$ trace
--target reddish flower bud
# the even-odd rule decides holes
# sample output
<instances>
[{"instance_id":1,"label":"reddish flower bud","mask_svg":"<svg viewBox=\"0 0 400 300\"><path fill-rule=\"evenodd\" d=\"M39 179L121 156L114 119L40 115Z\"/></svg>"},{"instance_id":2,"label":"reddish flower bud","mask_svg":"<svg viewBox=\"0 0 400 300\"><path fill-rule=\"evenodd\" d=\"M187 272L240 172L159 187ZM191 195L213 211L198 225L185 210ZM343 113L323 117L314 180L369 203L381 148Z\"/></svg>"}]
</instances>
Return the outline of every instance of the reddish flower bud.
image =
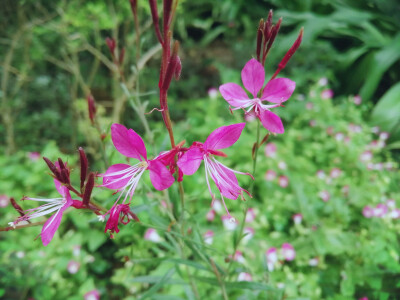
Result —
<instances>
[{"instance_id":1,"label":"reddish flower bud","mask_svg":"<svg viewBox=\"0 0 400 300\"><path fill-rule=\"evenodd\" d=\"M178 63L180 60L177 54L179 49L179 42L175 41L173 48L172 54L169 62L167 67L164 79L162 86L162 90L168 90L169 87L173 76L177 67Z\"/></svg>"},{"instance_id":2,"label":"reddish flower bud","mask_svg":"<svg viewBox=\"0 0 400 300\"><path fill-rule=\"evenodd\" d=\"M163 0L163 29L165 34L169 29L170 24L171 20L172 13L171 7L172 9L172 0Z\"/></svg>"},{"instance_id":3,"label":"reddish flower bud","mask_svg":"<svg viewBox=\"0 0 400 300\"><path fill-rule=\"evenodd\" d=\"M157 4L156 0L149 0L149 4L150 6L152 19L153 23L157 38L159 40L160 44L163 44L163 40L161 34L159 26L159 19L158 15Z\"/></svg>"},{"instance_id":4,"label":"reddish flower bud","mask_svg":"<svg viewBox=\"0 0 400 300\"><path fill-rule=\"evenodd\" d=\"M264 23L263 19L261 19L259 25L257 33L256 53L257 59L260 63L261 47L263 36L263 31Z\"/></svg>"},{"instance_id":5,"label":"reddish flower bud","mask_svg":"<svg viewBox=\"0 0 400 300\"><path fill-rule=\"evenodd\" d=\"M116 44L114 39L107 37L106 39L106 43L112 56L114 57Z\"/></svg>"},{"instance_id":6,"label":"reddish flower bud","mask_svg":"<svg viewBox=\"0 0 400 300\"><path fill-rule=\"evenodd\" d=\"M94 99L92 95L90 93L87 97L88 109L89 118L93 126L94 123L94 121L96 114L96 107Z\"/></svg>"},{"instance_id":7,"label":"reddish flower bud","mask_svg":"<svg viewBox=\"0 0 400 300\"><path fill-rule=\"evenodd\" d=\"M80 177L81 182L80 184L81 192L85 182L88 169L88 162L87 157L83 148L81 147L79 147L80 165L81 170Z\"/></svg>"},{"instance_id":8,"label":"reddish flower bud","mask_svg":"<svg viewBox=\"0 0 400 300\"><path fill-rule=\"evenodd\" d=\"M44 160L48 166L50 170L53 174L56 179L60 181L61 181L61 174L60 172L56 167L48 158L44 157L43 158Z\"/></svg>"},{"instance_id":9,"label":"reddish flower bud","mask_svg":"<svg viewBox=\"0 0 400 300\"><path fill-rule=\"evenodd\" d=\"M84 206L88 206L90 201L91 195L94 185L94 178L95 174L92 172L91 172L88 177L87 183L86 184L85 189L82 200Z\"/></svg>"},{"instance_id":10,"label":"reddish flower bud","mask_svg":"<svg viewBox=\"0 0 400 300\"><path fill-rule=\"evenodd\" d=\"M25 214L23 211L23 208L22 210L21 206L18 205L13 197L12 198L11 196L10 201L15 210L22 216L26 215ZM28 222L30 223L29 219Z\"/></svg>"}]
</instances>

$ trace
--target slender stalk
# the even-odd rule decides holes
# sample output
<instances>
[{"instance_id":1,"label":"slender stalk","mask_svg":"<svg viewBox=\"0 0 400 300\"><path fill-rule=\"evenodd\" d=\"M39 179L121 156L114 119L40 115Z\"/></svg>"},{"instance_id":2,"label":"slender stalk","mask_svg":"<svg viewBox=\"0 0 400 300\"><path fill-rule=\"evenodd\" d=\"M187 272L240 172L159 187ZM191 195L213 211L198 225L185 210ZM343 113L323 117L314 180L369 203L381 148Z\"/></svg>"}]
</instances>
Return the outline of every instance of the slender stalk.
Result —
<instances>
[{"instance_id":1,"label":"slender stalk","mask_svg":"<svg viewBox=\"0 0 400 300\"><path fill-rule=\"evenodd\" d=\"M224 280L221 275L218 271L218 270L213 260L211 259L210 258L210 262L212 266L214 272L221 287L221 289L222 295L224 300L228 300L229 299L227 294Z\"/></svg>"}]
</instances>

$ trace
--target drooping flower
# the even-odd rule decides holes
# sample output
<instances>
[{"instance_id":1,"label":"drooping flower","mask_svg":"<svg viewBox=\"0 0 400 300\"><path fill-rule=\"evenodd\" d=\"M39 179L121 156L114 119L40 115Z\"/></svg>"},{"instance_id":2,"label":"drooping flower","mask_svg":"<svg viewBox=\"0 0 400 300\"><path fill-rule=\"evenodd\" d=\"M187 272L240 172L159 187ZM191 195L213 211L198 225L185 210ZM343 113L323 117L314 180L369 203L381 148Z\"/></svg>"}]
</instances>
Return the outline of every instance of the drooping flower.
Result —
<instances>
[{"instance_id":1,"label":"drooping flower","mask_svg":"<svg viewBox=\"0 0 400 300\"><path fill-rule=\"evenodd\" d=\"M147 152L143 140L134 130L130 129L129 130L124 126L120 124L113 124L111 127L111 135L113 143L118 152L128 157L138 159L138 163L132 166L125 164L116 164L109 167L105 173L101 175L103 178L103 187L116 190L121 191L120 195L115 203L115 205L124 194L125 194L122 204L124 204L129 197L129 204L141 177L146 170L149 170L151 182L156 190L163 190L171 186L174 181L174 178L163 162L156 158L152 160L147 160Z\"/></svg>"},{"instance_id":2,"label":"drooping flower","mask_svg":"<svg viewBox=\"0 0 400 300\"><path fill-rule=\"evenodd\" d=\"M223 223L223 225L226 230L233 231L237 228L238 224L238 221L234 219L234 218L229 215L224 215L220 217Z\"/></svg>"},{"instance_id":3,"label":"drooping flower","mask_svg":"<svg viewBox=\"0 0 400 300\"><path fill-rule=\"evenodd\" d=\"M246 223L250 223L254 221L256 217L256 214L254 208L249 208L246 213L245 221Z\"/></svg>"},{"instance_id":4,"label":"drooping flower","mask_svg":"<svg viewBox=\"0 0 400 300\"><path fill-rule=\"evenodd\" d=\"M243 242L246 243L254 237L255 231L252 227L248 227L244 228L243 232L244 236L243 238Z\"/></svg>"},{"instance_id":5,"label":"drooping flower","mask_svg":"<svg viewBox=\"0 0 400 300\"><path fill-rule=\"evenodd\" d=\"M318 266L319 262L319 261L318 257L314 257L314 258L309 259L309 266L314 267Z\"/></svg>"},{"instance_id":6,"label":"drooping flower","mask_svg":"<svg viewBox=\"0 0 400 300\"><path fill-rule=\"evenodd\" d=\"M266 178L264 179L268 181L272 181L276 178L276 174L277 175L275 171L271 170L267 170L264 178Z\"/></svg>"},{"instance_id":7,"label":"drooping flower","mask_svg":"<svg viewBox=\"0 0 400 300\"><path fill-rule=\"evenodd\" d=\"M265 153L266 157L268 157L275 158L277 153L277 147L275 143L269 142L271 143L267 143L265 147Z\"/></svg>"},{"instance_id":8,"label":"drooping flower","mask_svg":"<svg viewBox=\"0 0 400 300\"><path fill-rule=\"evenodd\" d=\"M76 261L71 260L71 262L70 260L67 266L67 271L71 274L75 274L79 271L80 265L80 263Z\"/></svg>"},{"instance_id":9,"label":"drooping flower","mask_svg":"<svg viewBox=\"0 0 400 300\"><path fill-rule=\"evenodd\" d=\"M43 245L46 246L50 243L53 238L55 233L59 226L61 222L62 216L65 210L69 207L74 205L74 201L81 203L80 201L76 200L72 200L69 190L58 181L54 178L55 187L62 197L60 198L45 199L24 197L25 200L29 200L43 202L47 203L36 208L24 210L24 215L18 218L14 222L10 222L9 225L15 227L19 222L26 221L49 214L53 212L57 212L49 218L44 224L40 234L42 241ZM79 206L81 205L75 204Z\"/></svg>"},{"instance_id":10,"label":"drooping flower","mask_svg":"<svg viewBox=\"0 0 400 300\"><path fill-rule=\"evenodd\" d=\"M208 211L206 215L206 217L207 221L211 222L212 221L215 219L216 211L213 209L212 209Z\"/></svg>"},{"instance_id":11,"label":"drooping flower","mask_svg":"<svg viewBox=\"0 0 400 300\"><path fill-rule=\"evenodd\" d=\"M152 242L157 243L161 242L162 239L161 238L157 231L153 228L150 228L146 230L144 237L144 239Z\"/></svg>"},{"instance_id":12,"label":"drooping flower","mask_svg":"<svg viewBox=\"0 0 400 300\"><path fill-rule=\"evenodd\" d=\"M326 202L330 200L330 195L328 191L326 190L322 190L324 191L320 191L319 194L318 194L321 199L325 202Z\"/></svg>"},{"instance_id":13,"label":"drooping flower","mask_svg":"<svg viewBox=\"0 0 400 300\"><path fill-rule=\"evenodd\" d=\"M135 214L131 213L129 205L125 204L115 204L117 205L113 205L111 209L105 214L109 215L105 228L105 233L109 230L112 238L114 237L113 234L119 232L119 227L118 229L119 222L123 223L125 225L129 223L132 218L136 220L137 221L139 221ZM105 218L105 215L102 215L98 217L102 220Z\"/></svg>"},{"instance_id":14,"label":"drooping flower","mask_svg":"<svg viewBox=\"0 0 400 300\"><path fill-rule=\"evenodd\" d=\"M355 105L360 105L362 101L362 98L358 95L357 95L353 97L353 101Z\"/></svg>"},{"instance_id":15,"label":"drooping flower","mask_svg":"<svg viewBox=\"0 0 400 300\"><path fill-rule=\"evenodd\" d=\"M374 212L373 208L369 206L366 206L364 207L362 212L364 217L369 218L373 217L374 216Z\"/></svg>"},{"instance_id":16,"label":"drooping flower","mask_svg":"<svg viewBox=\"0 0 400 300\"><path fill-rule=\"evenodd\" d=\"M0 207L4 207L8 206L8 205L10 202L10 198L6 195L0 195Z\"/></svg>"},{"instance_id":17,"label":"drooping flower","mask_svg":"<svg viewBox=\"0 0 400 300\"><path fill-rule=\"evenodd\" d=\"M209 230L203 235L204 241L205 243L211 245L213 242L214 232L210 230Z\"/></svg>"},{"instance_id":18,"label":"drooping flower","mask_svg":"<svg viewBox=\"0 0 400 300\"><path fill-rule=\"evenodd\" d=\"M100 294L98 290L94 290L87 292L84 296L84 300L99 300L100 298Z\"/></svg>"},{"instance_id":19,"label":"drooping flower","mask_svg":"<svg viewBox=\"0 0 400 300\"><path fill-rule=\"evenodd\" d=\"M281 253L285 260L290 261L294 260L296 253L292 245L288 243L284 243L281 248Z\"/></svg>"},{"instance_id":20,"label":"drooping flower","mask_svg":"<svg viewBox=\"0 0 400 300\"><path fill-rule=\"evenodd\" d=\"M288 187L289 183L289 180L287 176L281 175L283 176L279 176L278 180L280 187L284 188Z\"/></svg>"},{"instance_id":21,"label":"drooping flower","mask_svg":"<svg viewBox=\"0 0 400 300\"><path fill-rule=\"evenodd\" d=\"M211 189L209 178L213 180L219 190L223 204L229 217L231 218L230 214L225 204L224 197L234 200L241 196L243 199L243 192L249 193L247 191L239 186L235 173L238 174L248 175L253 178L251 174L236 171L227 167L215 159L215 156L226 156L226 154L218 150L229 147L235 143L239 138L246 123L240 123L227 126L223 126L213 131L208 137L204 143L194 142L187 152L178 160L177 165L185 175L192 175L197 171L202 161L204 161L205 167L206 180L209 191L213 201L216 199L214 194Z\"/></svg>"},{"instance_id":22,"label":"drooping flower","mask_svg":"<svg viewBox=\"0 0 400 300\"><path fill-rule=\"evenodd\" d=\"M292 217L295 224L297 225L301 224L303 217L301 213L296 213L298 214L294 214Z\"/></svg>"},{"instance_id":23,"label":"drooping flower","mask_svg":"<svg viewBox=\"0 0 400 300\"><path fill-rule=\"evenodd\" d=\"M295 88L295 82L286 78L277 78L269 81L263 89L265 78L265 71L263 66L255 59L250 59L242 69L241 76L244 87L252 94L253 98L251 100L239 84L231 83L222 84L219 89L223 97L230 105L234 107L233 110L242 109L246 109L246 113L248 113L254 109L255 114L265 128L271 132L280 134L284 132L284 128L280 117L269 110L272 108L279 107L284 102L290 98ZM275 104L269 105L263 104L264 100ZM262 97L257 96L260 92Z\"/></svg>"},{"instance_id":24,"label":"drooping flower","mask_svg":"<svg viewBox=\"0 0 400 300\"><path fill-rule=\"evenodd\" d=\"M265 254L267 262L267 267L270 272L271 272L275 269L275 265L277 262L278 261L277 250L275 247L272 247L268 249Z\"/></svg>"},{"instance_id":25,"label":"drooping flower","mask_svg":"<svg viewBox=\"0 0 400 300\"><path fill-rule=\"evenodd\" d=\"M334 93L333 92L331 89L326 89L322 91L321 94L321 98L324 99L329 99L333 98Z\"/></svg>"},{"instance_id":26,"label":"drooping flower","mask_svg":"<svg viewBox=\"0 0 400 300\"><path fill-rule=\"evenodd\" d=\"M248 281L248 282L252 281L252 277L251 274L244 272L240 272L242 273L239 273L237 281Z\"/></svg>"}]
</instances>

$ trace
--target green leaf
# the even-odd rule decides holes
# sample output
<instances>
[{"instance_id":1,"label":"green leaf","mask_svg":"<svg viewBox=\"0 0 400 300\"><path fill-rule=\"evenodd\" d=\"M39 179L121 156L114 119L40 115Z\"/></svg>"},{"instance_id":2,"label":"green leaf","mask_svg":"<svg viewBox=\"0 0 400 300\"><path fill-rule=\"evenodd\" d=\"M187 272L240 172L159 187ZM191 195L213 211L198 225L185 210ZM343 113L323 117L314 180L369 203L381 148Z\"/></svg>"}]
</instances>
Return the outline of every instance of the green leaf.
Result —
<instances>
[{"instance_id":1,"label":"green leaf","mask_svg":"<svg viewBox=\"0 0 400 300\"><path fill-rule=\"evenodd\" d=\"M160 280L154 285L145 293L144 293L140 299L145 299L151 296L157 292L163 285L167 283L167 282L172 276L175 272L175 268L171 268L164 276L162 276Z\"/></svg>"}]
</instances>

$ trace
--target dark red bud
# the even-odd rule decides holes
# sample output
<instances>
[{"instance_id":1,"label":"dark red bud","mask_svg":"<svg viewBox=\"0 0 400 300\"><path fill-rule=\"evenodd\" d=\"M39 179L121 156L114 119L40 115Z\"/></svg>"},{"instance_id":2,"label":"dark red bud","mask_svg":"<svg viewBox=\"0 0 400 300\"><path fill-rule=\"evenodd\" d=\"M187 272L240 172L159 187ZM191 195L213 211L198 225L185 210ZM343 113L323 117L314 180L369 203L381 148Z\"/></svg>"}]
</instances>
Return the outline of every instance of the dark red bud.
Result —
<instances>
[{"instance_id":1,"label":"dark red bud","mask_svg":"<svg viewBox=\"0 0 400 300\"><path fill-rule=\"evenodd\" d=\"M94 122L96 114L96 108L95 101L92 95L90 93L87 98L88 106L88 110L89 118L92 124L94 124Z\"/></svg>"},{"instance_id":2,"label":"dark red bud","mask_svg":"<svg viewBox=\"0 0 400 300\"><path fill-rule=\"evenodd\" d=\"M271 28L271 32L270 34L268 43L267 48L267 54L270 49L279 31L282 20L282 18L280 18L276 24Z\"/></svg>"},{"instance_id":3,"label":"dark red bud","mask_svg":"<svg viewBox=\"0 0 400 300\"><path fill-rule=\"evenodd\" d=\"M171 15L172 3L174 1L170 0L163 0L163 28L164 32L167 32L169 30L169 26L171 21L172 13Z\"/></svg>"},{"instance_id":4,"label":"dark red bud","mask_svg":"<svg viewBox=\"0 0 400 300\"><path fill-rule=\"evenodd\" d=\"M254 161L255 157L255 154L257 146L257 142L256 144L255 142L252 148L252 158Z\"/></svg>"},{"instance_id":5,"label":"dark red bud","mask_svg":"<svg viewBox=\"0 0 400 300\"><path fill-rule=\"evenodd\" d=\"M81 192L85 182L88 169L88 162L87 157L83 148L81 147L79 147L80 165L81 170L80 177L81 182L80 184Z\"/></svg>"},{"instance_id":6,"label":"dark red bud","mask_svg":"<svg viewBox=\"0 0 400 300\"><path fill-rule=\"evenodd\" d=\"M287 63L300 46L302 40L304 29L305 28L301 28L300 32L297 38L290 49L288 51L285 55L283 59L281 61L278 66L278 68L274 74L271 78L271 80L275 78L279 73L282 69L284 69Z\"/></svg>"},{"instance_id":7,"label":"dark red bud","mask_svg":"<svg viewBox=\"0 0 400 300\"><path fill-rule=\"evenodd\" d=\"M123 63L125 52L125 48L123 48L120 50L119 59L119 64L122 65Z\"/></svg>"},{"instance_id":8,"label":"dark red bud","mask_svg":"<svg viewBox=\"0 0 400 300\"><path fill-rule=\"evenodd\" d=\"M64 163L63 162L61 158L58 158L58 162L60 170L61 171L66 168Z\"/></svg>"},{"instance_id":9,"label":"dark red bud","mask_svg":"<svg viewBox=\"0 0 400 300\"><path fill-rule=\"evenodd\" d=\"M257 59L260 63L261 46L263 37L263 29L264 23L263 19L261 19L259 25L259 27L257 33L256 53Z\"/></svg>"},{"instance_id":10,"label":"dark red bud","mask_svg":"<svg viewBox=\"0 0 400 300\"><path fill-rule=\"evenodd\" d=\"M56 179L60 180L61 178L61 174L60 172L56 167L48 158L44 157L43 158L44 160L48 166L50 170L53 174Z\"/></svg>"},{"instance_id":11,"label":"dark red bud","mask_svg":"<svg viewBox=\"0 0 400 300\"><path fill-rule=\"evenodd\" d=\"M61 172L61 182L65 184L70 184L69 172L68 169L62 169Z\"/></svg>"},{"instance_id":12,"label":"dark red bud","mask_svg":"<svg viewBox=\"0 0 400 300\"><path fill-rule=\"evenodd\" d=\"M107 134L106 133L102 133L100 136L101 140L103 141L107 136Z\"/></svg>"},{"instance_id":13,"label":"dark red bud","mask_svg":"<svg viewBox=\"0 0 400 300\"><path fill-rule=\"evenodd\" d=\"M83 204L83 205L88 206L90 201L91 194L94 186L94 180L95 174L92 172L91 172L88 177L87 183L86 184L85 189L82 200Z\"/></svg>"},{"instance_id":14,"label":"dark red bud","mask_svg":"<svg viewBox=\"0 0 400 300\"><path fill-rule=\"evenodd\" d=\"M116 44L114 39L107 37L106 39L106 43L112 56L114 57L115 50Z\"/></svg>"},{"instance_id":15,"label":"dark red bud","mask_svg":"<svg viewBox=\"0 0 400 300\"><path fill-rule=\"evenodd\" d=\"M11 196L10 201L15 210L22 216L26 215L25 214L23 211L22 207L21 209L21 206L18 205L13 197L12 198Z\"/></svg>"},{"instance_id":16,"label":"dark red bud","mask_svg":"<svg viewBox=\"0 0 400 300\"><path fill-rule=\"evenodd\" d=\"M265 143L268 139L270 135L269 133L265 135L265 136L260 143L260 146Z\"/></svg>"},{"instance_id":17,"label":"dark red bud","mask_svg":"<svg viewBox=\"0 0 400 300\"><path fill-rule=\"evenodd\" d=\"M162 90L168 90L169 87L173 76L175 72L176 66L177 68L178 60L179 58L177 54L179 49L179 42L175 41L173 48L172 54L169 62L166 71L164 79L162 86Z\"/></svg>"}]
</instances>

